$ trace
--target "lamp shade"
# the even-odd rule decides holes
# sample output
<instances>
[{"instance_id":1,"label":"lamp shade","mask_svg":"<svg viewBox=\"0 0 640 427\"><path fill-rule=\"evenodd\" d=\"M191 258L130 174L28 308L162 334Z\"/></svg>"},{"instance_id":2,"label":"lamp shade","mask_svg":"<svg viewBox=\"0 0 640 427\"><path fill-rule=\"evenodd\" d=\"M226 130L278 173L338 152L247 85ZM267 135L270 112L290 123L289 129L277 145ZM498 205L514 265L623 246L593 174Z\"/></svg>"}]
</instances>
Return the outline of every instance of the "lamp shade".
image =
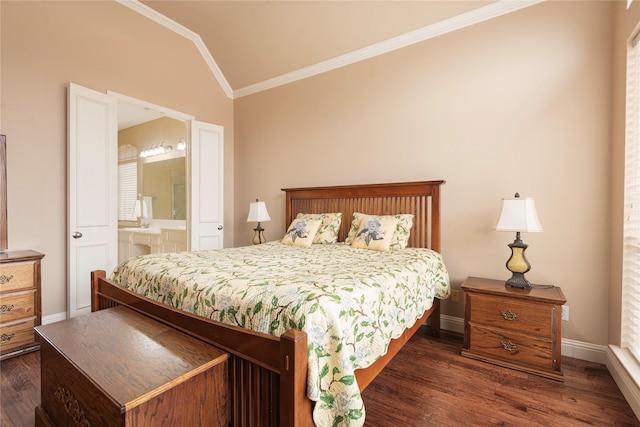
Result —
<instances>
[{"instance_id":1,"label":"lamp shade","mask_svg":"<svg viewBox=\"0 0 640 427\"><path fill-rule=\"evenodd\" d=\"M263 222L270 221L270 217L267 210L265 202L256 200L255 202L250 203L250 207L249 214L247 218L247 222Z\"/></svg>"},{"instance_id":2,"label":"lamp shade","mask_svg":"<svg viewBox=\"0 0 640 427\"><path fill-rule=\"evenodd\" d=\"M543 230L537 215L533 198L522 198L516 193L515 198L502 198L500 217L495 227L496 231L536 232L542 232Z\"/></svg>"}]
</instances>

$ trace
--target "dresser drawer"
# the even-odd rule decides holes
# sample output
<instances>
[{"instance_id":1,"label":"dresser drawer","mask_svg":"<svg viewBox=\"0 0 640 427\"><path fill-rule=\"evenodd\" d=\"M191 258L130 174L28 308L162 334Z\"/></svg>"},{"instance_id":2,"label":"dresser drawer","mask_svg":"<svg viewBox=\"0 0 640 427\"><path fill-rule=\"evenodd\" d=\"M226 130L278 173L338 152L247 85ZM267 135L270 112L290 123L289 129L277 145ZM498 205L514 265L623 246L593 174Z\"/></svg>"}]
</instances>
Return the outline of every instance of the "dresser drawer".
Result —
<instances>
[{"instance_id":1,"label":"dresser drawer","mask_svg":"<svg viewBox=\"0 0 640 427\"><path fill-rule=\"evenodd\" d=\"M21 291L8 294L0 295L0 324L10 322L18 319L35 316L35 296L36 292L34 288L33 290Z\"/></svg>"},{"instance_id":2,"label":"dresser drawer","mask_svg":"<svg viewBox=\"0 0 640 427\"><path fill-rule=\"evenodd\" d=\"M524 332L533 333L547 337L551 337L553 333L553 329L555 309L553 305L545 304L535 304L521 300L511 298L480 294L472 294L470 297L470 317L476 323L503 329Z\"/></svg>"},{"instance_id":3,"label":"dresser drawer","mask_svg":"<svg viewBox=\"0 0 640 427\"><path fill-rule=\"evenodd\" d=\"M35 342L35 333L34 329L35 323L35 318L30 318L23 321L4 326L0 326L0 352L7 352Z\"/></svg>"},{"instance_id":4,"label":"dresser drawer","mask_svg":"<svg viewBox=\"0 0 640 427\"><path fill-rule=\"evenodd\" d=\"M23 263L16 263L0 266L0 292L15 291L13 290L24 289L34 287L34 262L25 262Z\"/></svg>"}]
</instances>

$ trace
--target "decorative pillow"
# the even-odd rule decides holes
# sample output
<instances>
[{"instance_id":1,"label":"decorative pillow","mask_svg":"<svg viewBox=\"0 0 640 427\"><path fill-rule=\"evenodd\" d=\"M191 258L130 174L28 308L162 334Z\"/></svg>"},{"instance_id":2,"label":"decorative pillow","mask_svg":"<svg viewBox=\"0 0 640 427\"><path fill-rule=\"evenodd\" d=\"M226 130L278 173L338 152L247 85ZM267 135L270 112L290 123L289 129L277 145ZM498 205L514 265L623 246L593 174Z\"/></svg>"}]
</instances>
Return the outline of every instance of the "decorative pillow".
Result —
<instances>
[{"instance_id":1,"label":"decorative pillow","mask_svg":"<svg viewBox=\"0 0 640 427\"><path fill-rule=\"evenodd\" d=\"M391 242L390 249L392 250L403 249L407 247L408 242L410 235L410 231L413 225L414 218L414 214L400 214L393 216L398 220L394 234Z\"/></svg>"},{"instance_id":2,"label":"decorative pillow","mask_svg":"<svg viewBox=\"0 0 640 427\"><path fill-rule=\"evenodd\" d=\"M298 213L296 218L303 218L321 221L321 225L313 240L313 244L327 244L336 243L337 241L341 223L342 213L330 213L312 214Z\"/></svg>"},{"instance_id":3,"label":"decorative pillow","mask_svg":"<svg viewBox=\"0 0 640 427\"><path fill-rule=\"evenodd\" d=\"M389 250L390 245L398 220L391 216L372 216L366 215L360 218L360 224L351 244L352 247L357 248L369 249L381 251L385 251Z\"/></svg>"},{"instance_id":4,"label":"decorative pillow","mask_svg":"<svg viewBox=\"0 0 640 427\"><path fill-rule=\"evenodd\" d=\"M379 216L382 217L393 217L397 219L397 223L395 231L390 244L390 250L396 250L406 248L410 235L410 231L413 225L414 215L412 214L399 214L395 215ZM353 212L351 227L348 234L344 243L351 244L360 226L361 218L368 215L358 212Z\"/></svg>"},{"instance_id":5,"label":"decorative pillow","mask_svg":"<svg viewBox=\"0 0 640 427\"><path fill-rule=\"evenodd\" d=\"M283 244L286 244L304 247L310 247L321 224L320 220L303 219L294 219L290 225L282 241Z\"/></svg>"}]
</instances>

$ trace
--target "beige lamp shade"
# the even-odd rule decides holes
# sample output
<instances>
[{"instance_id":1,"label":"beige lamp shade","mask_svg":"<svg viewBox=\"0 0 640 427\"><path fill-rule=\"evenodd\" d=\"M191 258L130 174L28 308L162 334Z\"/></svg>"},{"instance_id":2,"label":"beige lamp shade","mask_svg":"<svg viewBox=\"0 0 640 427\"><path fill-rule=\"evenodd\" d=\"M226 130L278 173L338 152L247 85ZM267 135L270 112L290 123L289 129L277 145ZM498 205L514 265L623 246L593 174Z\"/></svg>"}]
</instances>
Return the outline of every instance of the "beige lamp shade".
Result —
<instances>
[{"instance_id":1,"label":"beige lamp shade","mask_svg":"<svg viewBox=\"0 0 640 427\"><path fill-rule=\"evenodd\" d=\"M531 198L521 198L517 195L513 198L503 198L500 217L495 227L497 231L535 232L542 232L543 229L540 223L536 212L534 200Z\"/></svg>"},{"instance_id":2,"label":"beige lamp shade","mask_svg":"<svg viewBox=\"0 0 640 427\"><path fill-rule=\"evenodd\" d=\"M271 220L267 210L265 202L256 200L256 202L250 203L250 209L249 214L247 218L247 222L266 222Z\"/></svg>"}]
</instances>

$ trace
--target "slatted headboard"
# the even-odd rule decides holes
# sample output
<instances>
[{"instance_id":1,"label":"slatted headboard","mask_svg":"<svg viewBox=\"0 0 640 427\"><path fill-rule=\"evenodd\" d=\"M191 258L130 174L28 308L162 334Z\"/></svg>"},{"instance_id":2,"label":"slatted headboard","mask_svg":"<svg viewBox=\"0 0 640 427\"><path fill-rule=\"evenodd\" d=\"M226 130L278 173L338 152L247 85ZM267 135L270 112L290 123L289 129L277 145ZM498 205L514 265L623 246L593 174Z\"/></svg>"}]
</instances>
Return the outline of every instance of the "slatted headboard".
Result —
<instances>
[{"instance_id":1,"label":"slatted headboard","mask_svg":"<svg viewBox=\"0 0 640 427\"><path fill-rule=\"evenodd\" d=\"M414 222L408 245L410 247L426 247L440 252L441 247L440 222L440 187L445 181L430 181L340 186L324 187L294 188L282 189L286 194L285 230L298 213L320 213L343 212L341 228L337 241L344 241L350 227L353 212L359 212L375 215L385 215L411 213L415 215Z\"/></svg>"}]
</instances>

